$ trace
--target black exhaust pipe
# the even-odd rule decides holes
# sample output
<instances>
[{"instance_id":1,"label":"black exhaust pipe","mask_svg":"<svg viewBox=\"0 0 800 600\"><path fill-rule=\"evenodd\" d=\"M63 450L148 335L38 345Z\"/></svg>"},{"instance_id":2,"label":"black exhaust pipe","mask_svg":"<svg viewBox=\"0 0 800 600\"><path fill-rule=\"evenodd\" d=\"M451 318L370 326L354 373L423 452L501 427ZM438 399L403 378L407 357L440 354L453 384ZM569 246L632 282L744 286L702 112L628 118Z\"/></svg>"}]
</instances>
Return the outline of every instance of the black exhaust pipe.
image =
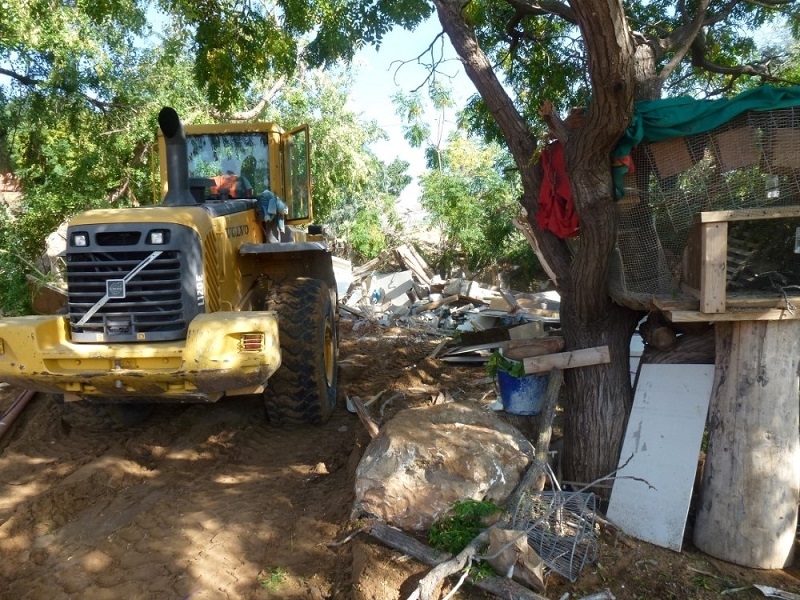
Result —
<instances>
[{"instance_id":1,"label":"black exhaust pipe","mask_svg":"<svg viewBox=\"0 0 800 600\"><path fill-rule=\"evenodd\" d=\"M189 186L188 169L188 150L183 126L176 111L170 107L163 107L159 113L158 122L165 139L167 176L168 190L162 204L166 206L179 206L196 205L197 201L191 193Z\"/></svg>"}]
</instances>

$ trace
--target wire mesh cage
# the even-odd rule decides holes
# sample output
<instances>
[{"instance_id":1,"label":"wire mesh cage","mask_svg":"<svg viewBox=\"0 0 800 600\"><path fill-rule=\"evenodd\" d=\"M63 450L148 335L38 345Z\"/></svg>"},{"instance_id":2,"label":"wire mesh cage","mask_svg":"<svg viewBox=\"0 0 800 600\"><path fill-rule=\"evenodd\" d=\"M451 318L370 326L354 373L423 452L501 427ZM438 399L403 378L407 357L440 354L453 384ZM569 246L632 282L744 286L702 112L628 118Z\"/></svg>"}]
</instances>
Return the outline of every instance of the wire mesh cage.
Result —
<instances>
[{"instance_id":1,"label":"wire mesh cage","mask_svg":"<svg viewBox=\"0 0 800 600\"><path fill-rule=\"evenodd\" d=\"M597 559L599 544L595 532L595 495L591 493L567 492L557 489L535 493L526 493L522 495L516 507L512 524L513 529L526 531L528 544L539 555L546 566L574 583L586 564L592 563Z\"/></svg>"},{"instance_id":2,"label":"wire mesh cage","mask_svg":"<svg viewBox=\"0 0 800 600\"><path fill-rule=\"evenodd\" d=\"M760 112L747 112L711 132L640 145L631 153L636 170L625 179L625 195L618 203L618 235L617 252L619 288L626 292L652 294L676 294L680 292L683 257L697 212L795 206L800 205L800 106ZM775 231L761 234L760 239L774 251L776 244L793 248L796 224L774 223ZM800 281L800 265L780 265L770 262L770 266L789 272L783 274ZM793 250L778 253L791 259ZM758 256L750 255L758 263Z\"/></svg>"}]
</instances>

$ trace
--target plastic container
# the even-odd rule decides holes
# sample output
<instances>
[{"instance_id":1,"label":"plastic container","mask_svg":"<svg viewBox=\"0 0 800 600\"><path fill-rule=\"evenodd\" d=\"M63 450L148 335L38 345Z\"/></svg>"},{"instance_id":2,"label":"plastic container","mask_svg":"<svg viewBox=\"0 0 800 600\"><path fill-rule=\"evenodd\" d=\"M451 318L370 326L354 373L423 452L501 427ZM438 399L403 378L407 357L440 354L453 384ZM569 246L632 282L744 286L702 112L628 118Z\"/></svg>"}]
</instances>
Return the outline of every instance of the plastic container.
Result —
<instances>
[{"instance_id":1,"label":"plastic container","mask_svg":"<svg viewBox=\"0 0 800 600\"><path fill-rule=\"evenodd\" d=\"M510 414L521 415L537 415L541 412L550 375L527 375L523 377L516 377L505 371L498 370L497 379L504 411Z\"/></svg>"}]
</instances>

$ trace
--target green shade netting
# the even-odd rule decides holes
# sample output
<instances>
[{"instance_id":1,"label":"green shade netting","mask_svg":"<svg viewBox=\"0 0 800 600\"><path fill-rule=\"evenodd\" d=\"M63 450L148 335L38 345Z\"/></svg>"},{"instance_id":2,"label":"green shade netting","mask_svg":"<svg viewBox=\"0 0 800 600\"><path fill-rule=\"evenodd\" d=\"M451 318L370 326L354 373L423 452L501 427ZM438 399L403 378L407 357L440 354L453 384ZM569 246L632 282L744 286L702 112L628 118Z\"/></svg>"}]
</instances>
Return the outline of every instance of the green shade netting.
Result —
<instances>
[{"instance_id":1,"label":"green shade netting","mask_svg":"<svg viewBox=\"0 0 800 600\"><path fill-rule=\"evenodd\" d=\"M634 147L641 143L655 142L707 132L720 126L747 111L763 111L791 107L800 105L800 86L788 87L761 86L744 92L732 98L709 100L698 100L687 97L680 97L649 101L641 101L636 103L631 123L612 153L612 159L620 159L629 155ZM621 198L624 194L623 178L628 171L627 165L612 168L616 197Z\"/></svg>"}]
</instances>

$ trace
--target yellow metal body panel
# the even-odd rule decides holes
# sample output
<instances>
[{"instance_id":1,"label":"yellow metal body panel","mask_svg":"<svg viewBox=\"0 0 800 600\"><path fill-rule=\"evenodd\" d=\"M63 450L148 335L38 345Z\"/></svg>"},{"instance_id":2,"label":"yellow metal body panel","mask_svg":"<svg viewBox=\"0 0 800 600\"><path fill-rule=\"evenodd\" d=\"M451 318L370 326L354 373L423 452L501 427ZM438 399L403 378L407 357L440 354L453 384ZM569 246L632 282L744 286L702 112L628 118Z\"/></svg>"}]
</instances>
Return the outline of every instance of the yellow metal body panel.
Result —
<instances>
[{"instance_id":1,"label":"yellow metal body panel","mask_svg":"<svg viewBox=\"0 0 800 600\"><path fill-rule=\"evenodd\" d=\"M208 212L199 206L192 206L169 207L161 206L148 206L129 209L99 209L84 211L71 218L69 223L72 227L87 224L130 222L151 223L155 224L166 223L176 223L196 230L202 237L211 227L212 219Z\"/></svg>"},{"instance_id":2,"label":"yellow metal body panel","mask_svg":"<svg viewBox=\"0 0 800 600\"><path fill-rule=\"evenodd\" d=\"M217 401L225 392L262 387L281 364L277 316L273 311L257 312L222 312L200 315L192 321L185 341L127 344L76 344L69 341L69 325L63 316L32 316L3 318L0 323L0 379L23 388L45 392L71 394L83 397L139 398L160 401ZM243 334L254 334L264 341L254 348L243 346Z\"/></svg>"}]
</instances>

